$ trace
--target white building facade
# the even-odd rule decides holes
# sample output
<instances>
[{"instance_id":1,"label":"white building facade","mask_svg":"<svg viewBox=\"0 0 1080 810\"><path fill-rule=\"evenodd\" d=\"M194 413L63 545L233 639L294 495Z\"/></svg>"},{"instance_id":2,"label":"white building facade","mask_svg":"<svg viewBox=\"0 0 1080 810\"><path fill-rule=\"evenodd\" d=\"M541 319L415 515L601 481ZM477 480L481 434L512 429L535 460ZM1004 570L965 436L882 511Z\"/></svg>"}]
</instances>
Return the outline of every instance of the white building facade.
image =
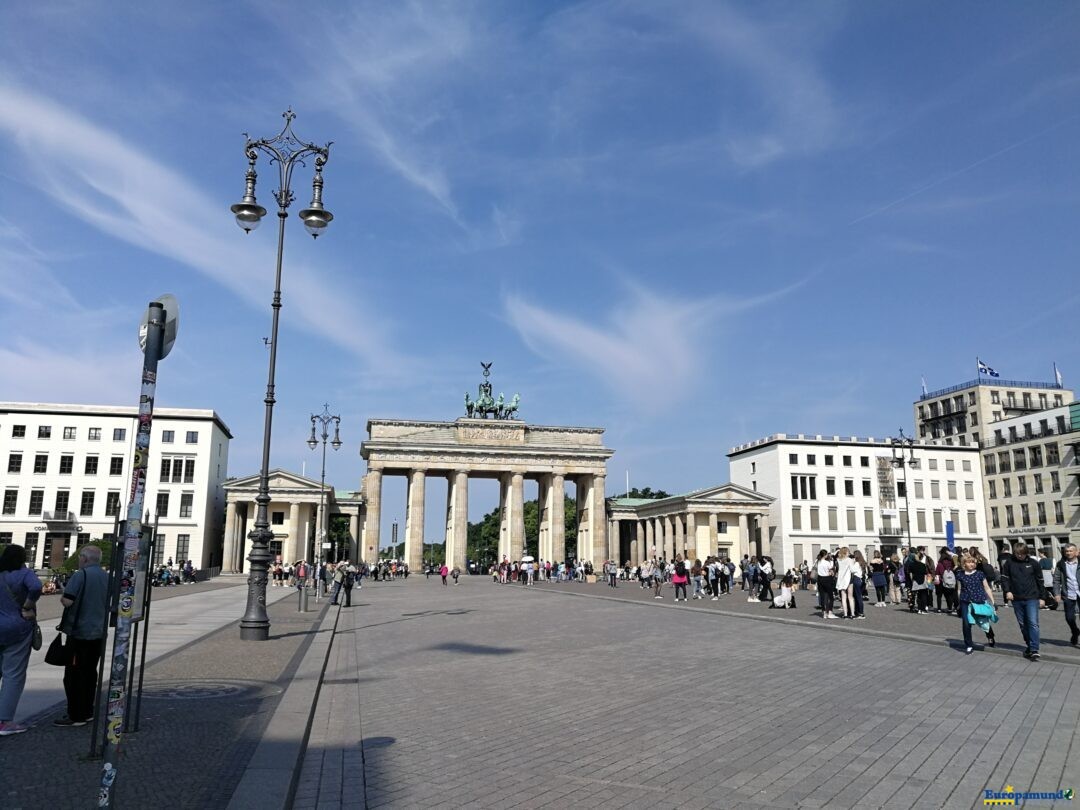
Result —
<instances>
[{"instance_id":1,"label":"white building facade","mask_svg":"<svg viewBox=\"0 0 1080 810\"><path fill-rule=\"evenodd\" d=\"M731 482L774 498L769 510L767 545L781 570L815 559L821 549L836 550L841 544L869 555L875 548L889 554L910 543L934 551L946 545L948 521L952 521L955 547L976 545L989 554L979 451L977 447L913 445L915 466L893 464L893 447L889 440L777 434L733 448L729 454Z\"/></svg>"},{"instance_id":2,"label":"white building facade","mask_svg":"<svg viewBox=\"0 0 1080 810\"><path fill-rule=\"evenodd\" d=\"M115 535L117 522L126 517L137 426L137 407L26 403L0 403L0 491L4 500L0 509L0 542L25 545L29 564L41 570L58 566L83 543ZM190 561L202 570L220 567L225 503L223 484L227 476L230 430L213 410L159 408L154 411L144 508L156 522L157 541L153 563Z\"/></svg>"}]
</instances>

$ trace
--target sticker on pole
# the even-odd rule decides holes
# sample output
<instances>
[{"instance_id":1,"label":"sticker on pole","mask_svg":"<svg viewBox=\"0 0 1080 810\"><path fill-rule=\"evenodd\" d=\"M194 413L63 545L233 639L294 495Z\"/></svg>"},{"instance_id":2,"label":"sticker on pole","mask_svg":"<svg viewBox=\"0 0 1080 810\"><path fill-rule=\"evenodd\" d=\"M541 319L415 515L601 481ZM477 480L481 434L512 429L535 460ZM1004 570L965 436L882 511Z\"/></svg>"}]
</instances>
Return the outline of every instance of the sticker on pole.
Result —
<instances>
[{"instance_id":1,"label":"sticker on pole","mask_svg":"<svg viewBox=\"0 0 1080 810\"><path fill-rule=\"evenodd\" d=\"M161 359L167 357L175 341L178 329L178 300L171 294L164 294L154 300L154 303L161 303L164 309L166 320L165 324ZM145 354L149 315L149 307L142 317L139 329L138 338L140 348Z\"/></svg>"}]
</instances>

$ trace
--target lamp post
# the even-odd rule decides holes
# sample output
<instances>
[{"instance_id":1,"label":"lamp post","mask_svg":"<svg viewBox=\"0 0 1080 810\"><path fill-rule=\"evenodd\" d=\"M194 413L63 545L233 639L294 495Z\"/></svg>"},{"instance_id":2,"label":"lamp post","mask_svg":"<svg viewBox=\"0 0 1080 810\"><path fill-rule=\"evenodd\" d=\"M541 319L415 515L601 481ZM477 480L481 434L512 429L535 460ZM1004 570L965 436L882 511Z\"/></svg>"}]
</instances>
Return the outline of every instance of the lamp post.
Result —
<instances>
[{"instance_id":1,"label":"lamp post","mask_svg":"<svg viewBox=\"0 0 1080 810\"><path fill-rule=\"evenodd\" d=\"M320 146L300 141L291 129L295 114L289 109L283 115L286 124L278 135L268 139L252 139L245 133L246 143L244 149L249 164L245 177L245 193L242 201L231 207L238 225L247 233L255 229L268 211L256 202L255 191L257 175L255 167L260 152L269 157L271 165L276 164L279 172L279 188L273 193L278 205L279 228L278 233L274 292L272 302L272 319L268 379L265 397L265 412L262 454L255 525L249 535L251 550L248 557L250 565L246 611L240 622L240 640L268 640L270 624L265 604L268 568L271 560L270 543L274 535L269 525L269 469L273 406L275 402L275 374L279 317L281 306L281 279L285 221L288 209L295 198L291 188L292 172L297 165L305 165L305 158L314 157L313 197L310 206L298 213L309 233L316 238L323 232L334 216L322 206L322 170L328 159L330 143Z\"/></svg>"},{"instance_id":2,"label":"lamp post","mask_svg":"<svg viewBox=\"0 0 1080 810\"><path fill-rule=\"evenodd\" d=\"M915 467L917 463L914 454L915 439L905 436L902 427L899 431L899 437L892 437L891 442L892 457L891 462L894 467L899 467L903 469L904 496L905 506L905 520L907 531L908 551L911 552L912 545L910 522L908 483L906 471L908 466Z\"/></svg>"},{"instance_id":3,"label":"lamp post","mask_svg":"<svg viewBox=\"0 0 1080 810\"><path fill-rule=\"evenodd\" d=\"M339 434L340 416L330 414L328 404L324 404L324 413L311 415L311 434L307 442L310 449L314 450L319 445L319 440L316 435L316 423L321 424L322 465L320 483L320 512L318 524L319 528L318 536L316 540L318 547L312 555L312 559L317 559L320 569L322 564L322 544L328 535L328 526L326 516L326 501L325 478L326 448L329 435L328 429L330 424L334 424L334 436L330 444L336 452L342 444ZM318 597L318 578L316 578L317 586Z\"/></svg>"}]
</instances>

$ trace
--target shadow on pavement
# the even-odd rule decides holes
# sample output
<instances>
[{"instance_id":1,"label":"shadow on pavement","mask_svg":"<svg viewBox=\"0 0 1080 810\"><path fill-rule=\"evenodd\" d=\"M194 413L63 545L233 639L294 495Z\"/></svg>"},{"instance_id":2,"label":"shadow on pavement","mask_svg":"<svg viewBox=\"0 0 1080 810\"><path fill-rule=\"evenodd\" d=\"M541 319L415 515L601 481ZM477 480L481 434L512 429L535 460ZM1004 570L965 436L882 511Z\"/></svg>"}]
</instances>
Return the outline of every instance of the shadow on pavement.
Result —
<instances>
[{"instance_id":1,"label":"shadow on pavement","mask_svg":"<svg viewBox=\"0 0 1080 810\"><path fill-rule=\"evenodd\" d=\"M516 653L522 651L518 648L499 647L489 645L475 644L463 642L444 642L425 648L431 650L453 652L474 655L506 655Z\"/></svg>"}]
</instances>

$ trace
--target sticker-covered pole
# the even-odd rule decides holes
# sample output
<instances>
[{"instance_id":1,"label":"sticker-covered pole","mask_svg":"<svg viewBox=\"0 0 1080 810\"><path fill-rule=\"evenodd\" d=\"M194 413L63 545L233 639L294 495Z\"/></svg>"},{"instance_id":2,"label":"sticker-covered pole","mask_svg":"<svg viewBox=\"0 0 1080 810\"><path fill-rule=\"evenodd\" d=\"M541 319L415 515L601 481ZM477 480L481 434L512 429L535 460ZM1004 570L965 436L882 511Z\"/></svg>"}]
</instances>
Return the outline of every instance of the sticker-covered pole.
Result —
<instances>
[{"instance_id":1,"label":"sticker-covered pole","mask_svg":"<svg viewBox=\"0 0 1080 810\"><path fill-rule=\"evenodd\" d=\"M103 752L103 767L97 806L111 808L117 773L116 767L123 728L126 703L127 669L129 665L129 648L135 597L135 575L139 556L153 408L156 386L157 366L164 350L165 312L161 302L152 302L149 307L134 457L132 465L127 518L121 560L113 560L112 565L120 565L120 578L118 607L106 711L106 731Z\"/></svg>"}]
</instances>

